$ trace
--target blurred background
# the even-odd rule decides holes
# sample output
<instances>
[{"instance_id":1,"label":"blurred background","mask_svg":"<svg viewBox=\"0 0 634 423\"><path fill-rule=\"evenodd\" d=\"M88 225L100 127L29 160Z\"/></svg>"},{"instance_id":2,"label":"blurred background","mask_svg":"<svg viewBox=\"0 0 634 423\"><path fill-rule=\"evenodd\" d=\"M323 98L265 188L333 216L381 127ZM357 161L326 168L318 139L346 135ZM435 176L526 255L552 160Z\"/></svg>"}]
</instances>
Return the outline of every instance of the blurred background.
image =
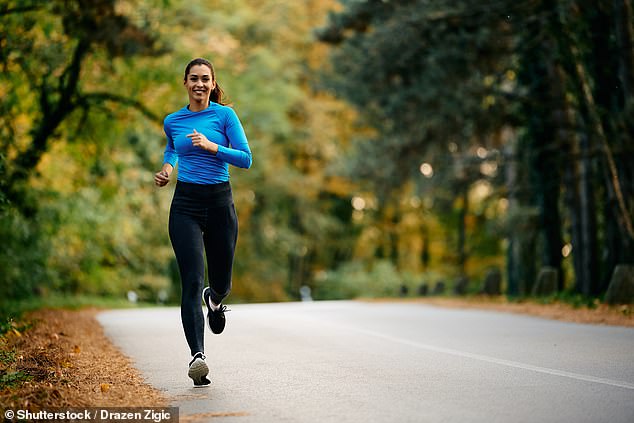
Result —
<instances>
[{"instance_id":1,"label":"blurred background","mask_svg":"<svg viewBox=\"0 0 634 423\"><path fill-rule=\"evenodd\" d=\"M167 233L167 219L174 183L161 190L153 186L153 174L161 168L164 145L162 118L188 103L182 83L184 67L191 58L206 57L214 63L219 81L246 129L254 159L251 170L230 169L240 227L231 302L288 301L310 296L314 299L441 295L559 296L593 304L603 300L617 269L631 269L634 262L634 36L632 0L484 0L187 0L0 0L0 309L4 315L25 305L117 299L151 303L179 303L179 279Z\"/></svg>"}]
</instances>

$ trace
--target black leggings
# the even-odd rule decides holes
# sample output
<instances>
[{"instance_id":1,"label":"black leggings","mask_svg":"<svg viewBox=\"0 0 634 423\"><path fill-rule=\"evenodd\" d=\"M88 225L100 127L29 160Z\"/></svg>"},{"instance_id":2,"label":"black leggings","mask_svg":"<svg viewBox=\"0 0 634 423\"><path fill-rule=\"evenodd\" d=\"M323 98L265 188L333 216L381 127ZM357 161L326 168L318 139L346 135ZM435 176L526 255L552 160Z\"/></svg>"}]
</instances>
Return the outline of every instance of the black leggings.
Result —
<instances>
[{"instance_id":1,"label":"black leggings","mask_svg":"<svg viewBox=\"0 0 634 423\"><path fill-rule=\"evenodd\" d=\"M231 291L231 278L233 261L238 231L238 223L229 182L210 185L193 184L178 181L176 187L170 210L169 223L169 234L179 268L182 289L181 316L185 335L192 355L198 352L204 352L204 317L201 305L201 297L205 279L205 255L207 261L208 275L212 301L218 305Z\"/></svg>"}]
</instances>

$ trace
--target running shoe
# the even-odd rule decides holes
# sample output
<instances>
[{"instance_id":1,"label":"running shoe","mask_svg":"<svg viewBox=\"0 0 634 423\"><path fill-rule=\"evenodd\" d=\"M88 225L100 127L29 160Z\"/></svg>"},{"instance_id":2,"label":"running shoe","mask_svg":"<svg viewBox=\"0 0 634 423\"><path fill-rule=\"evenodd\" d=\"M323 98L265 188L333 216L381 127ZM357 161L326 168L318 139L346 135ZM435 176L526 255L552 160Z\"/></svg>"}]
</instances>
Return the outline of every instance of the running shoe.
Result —
<instances>
[{"instance_id":1,"label":"running shoe","mask_svg":"<svg viewBox=\"0 0 634 423\"><path fill-rule=\"evenodd\" d=\"M218 310L213 310L211 306L211 297L210 299L211 292L209 287L205 287L203 291L203 299L206 305L208 310L207 319L208 325L211 331L215 334L219 334L223 332L226 323L225 314L226 311L229 311L225 305L220 304Z\"/></svg>"},{"instance_id":2,"label":"running shoe","mask_svg":"<svg viewBox=\"0 0 634 423\"><path fill-rule=\"evenodd\" d=\"M205 355L201 352L197 352L189 364L188 376L193 380L195 388L210 386L211 382L207 377L209 369L205 361Z\"/></svg>"}]
</instances>

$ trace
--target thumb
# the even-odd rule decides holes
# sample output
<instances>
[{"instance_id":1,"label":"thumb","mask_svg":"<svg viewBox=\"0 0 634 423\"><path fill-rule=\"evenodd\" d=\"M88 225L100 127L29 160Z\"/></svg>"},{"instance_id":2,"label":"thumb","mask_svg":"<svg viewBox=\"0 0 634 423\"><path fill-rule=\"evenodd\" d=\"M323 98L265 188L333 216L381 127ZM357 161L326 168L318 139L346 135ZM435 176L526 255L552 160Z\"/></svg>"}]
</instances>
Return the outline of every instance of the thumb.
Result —
<instances>
[{"instance_id":1,"label":"thumb","mask_svg":"<svg viewBox=\"0 0 634 423\"><path fill-rule=\"evenodd\" d=\"M193 129L194 133L198 133L197 132L195 128Z\"/></svg>"}]
</instances>

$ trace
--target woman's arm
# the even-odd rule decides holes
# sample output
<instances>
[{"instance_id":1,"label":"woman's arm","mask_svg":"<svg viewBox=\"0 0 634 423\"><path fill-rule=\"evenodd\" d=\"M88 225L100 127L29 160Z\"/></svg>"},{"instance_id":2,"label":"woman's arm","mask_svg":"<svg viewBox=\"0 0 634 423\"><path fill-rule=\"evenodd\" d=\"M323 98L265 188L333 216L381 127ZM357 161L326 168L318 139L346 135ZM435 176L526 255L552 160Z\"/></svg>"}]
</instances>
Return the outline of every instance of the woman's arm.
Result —
<instances>
[{"instance_id":1,"label":"woman's arm","mask_svg":"<svg viewBox=\"0 0 634 423\"><path fill-rule=\"evenodd\" d=\"M156 185L160 187L165 186L169 182L169 178L177 161L178 156L175 150L174 143L169 130L169 124L167 119L165 119L164 124L164 131L166 135L167 139L166 147L164 151L164 162L161 170L154 175L154 181Z\"/></svg>"},{"instance_id":2,"label":"woman's arm","mask_svg":"<svg viewBox=\"0 0 634 423\"><path fill-rule=\"evenodd\" d=\"M252 165L252 155L245 132L241 123L234 110L227 107L226 121L225 126L226 135L230 143L230 147L218 146L218 150L216 156L220 159L234 166L247 169Z\"/></svg>"}]
</instances>

